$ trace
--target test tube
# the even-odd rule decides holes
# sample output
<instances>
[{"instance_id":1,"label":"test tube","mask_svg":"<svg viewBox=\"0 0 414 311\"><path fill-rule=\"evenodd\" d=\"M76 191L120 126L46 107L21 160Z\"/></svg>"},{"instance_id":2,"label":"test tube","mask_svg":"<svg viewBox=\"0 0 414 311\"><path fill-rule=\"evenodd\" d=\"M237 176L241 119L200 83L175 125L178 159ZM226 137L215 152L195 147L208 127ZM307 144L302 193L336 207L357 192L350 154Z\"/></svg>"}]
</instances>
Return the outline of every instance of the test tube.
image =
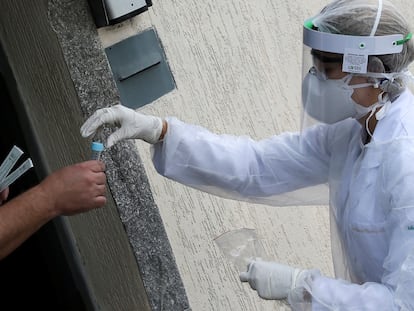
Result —
<instances>
[{"instance_id":1,"label":"test tube","mask_svg":"<svg viewBox=\"0 0 414 311\"><path fill-rule=\"evenodd\" d=\"M94 160L100 160L101 153L104 149L104 145L102 143L98 142L92 142L91 146L92 152L91 159Z\"/></svg>"},{"instance_id":2,"label":"test tube","mask_svg":"<svg viewBox=\"0 0 414 311\"><path fill-rule=\"evenodd\" d=\"M13 147L6 158L3 162L0 167L0 181L1 181L6 177L23 153L23 151L19 148L17 146L13 146Z\"/></svg>"},{"instance_id":3,"label":"test tube","mask_svg":"<svg viewBox=\"0 0 414 311\"><path fill-rule=\"evenodd\" d=\"M25 161L13 172L0 182L0 192L7 188L8 187L22 175L28 170L33 167L33 164L30 158Z\"/></svg>"}]
</instances>

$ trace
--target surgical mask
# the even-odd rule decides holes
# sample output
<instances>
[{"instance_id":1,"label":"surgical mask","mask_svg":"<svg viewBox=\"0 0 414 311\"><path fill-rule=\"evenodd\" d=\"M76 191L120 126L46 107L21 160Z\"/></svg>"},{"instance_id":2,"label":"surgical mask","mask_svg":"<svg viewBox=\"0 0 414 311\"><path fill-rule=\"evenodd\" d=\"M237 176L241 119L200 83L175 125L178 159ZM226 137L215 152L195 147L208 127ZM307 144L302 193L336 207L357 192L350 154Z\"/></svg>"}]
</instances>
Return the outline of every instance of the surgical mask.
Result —
<instances>
[{"instance_id":1,"label":"surgical mask","mask_svg":"<svg viewBox=\"0 0 414 311\"><path fill-rule=\"evenodd\" d=\"M359 119L372 112L372 110L377 108L377 103L374 104L367 107L365 106L363 106L357 103L355 103L355 109L356 113L355 114L353 117L358 120Z\"/></svg>"},{"instance_id":2,"label":"surgical mask","mask_svg":"<svg viewBox=\"0 0 414 311\"><path fill-rule=\"evenodd\" d=\"M365 108L354 101L351 96L356 88L361 88L375 85L372 83L365 83L353 85L348 85L353 76L350 73L341 79L327 79L324 77L313 68L306 76L302 84L302 101L305 111L313 118L324 123L331 124L345 119L350 117L359 118L371 111L369 107Z\"/></svg>"}]
</instances>

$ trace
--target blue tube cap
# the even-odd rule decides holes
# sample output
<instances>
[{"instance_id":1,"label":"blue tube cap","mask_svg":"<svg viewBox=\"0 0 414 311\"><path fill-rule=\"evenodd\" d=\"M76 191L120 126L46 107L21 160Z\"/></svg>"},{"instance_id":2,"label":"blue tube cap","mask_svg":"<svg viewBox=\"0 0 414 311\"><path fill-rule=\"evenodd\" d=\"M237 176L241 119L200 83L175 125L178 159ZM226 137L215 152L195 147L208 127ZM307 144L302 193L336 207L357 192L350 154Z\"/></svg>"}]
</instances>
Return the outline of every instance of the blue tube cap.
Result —
<instances>
[{"instance_id":1,"label":"blue tube cap","mask_svg":"<svg viewBox=\"0 0 414 311\"><path fill-rule=\"evenodd\" d=\"M98 142L92 142L91 147L92 151L96 151L100 152L104 150L104 145L102 143Z\"/></svg>"}]
</instances>

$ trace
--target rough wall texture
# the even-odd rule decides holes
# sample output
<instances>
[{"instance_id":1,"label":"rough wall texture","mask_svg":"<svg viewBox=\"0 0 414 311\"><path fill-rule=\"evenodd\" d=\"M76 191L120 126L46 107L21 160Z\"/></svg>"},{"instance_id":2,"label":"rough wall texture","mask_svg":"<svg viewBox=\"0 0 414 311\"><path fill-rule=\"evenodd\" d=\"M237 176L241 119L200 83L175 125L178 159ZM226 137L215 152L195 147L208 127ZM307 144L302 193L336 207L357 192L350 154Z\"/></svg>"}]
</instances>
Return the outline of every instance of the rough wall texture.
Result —
<instances>
[{"instance_id":1,"label":"rough wall texture","mask_svg":"<svg viewBox=\"0 0 414 311\"><path fill-rule=\"evenodd\" d=\"M180 1L156 1L149 11L123 24L99 31L101 43L97 36L85 1L53 0L49 2L49 21L63 49L64 56L84 115L89 115L95 108L112 105L118 98L102 48L148 27L154 27L159 35L175 78L177 89L140 110L161 116L174 115L185 121L200 124L215 132L248 135L258 139L285 131L297 130L299 126L299 111L301 60L301 23L327 1L281 1L263 0L252 2L233 0L212 3L207 1L184 0ZM332 274L330 251L327 207L302 207L278 208L248 204L221 199L182 186L157 175L152 167L148 145L141 142L125 142L106 152L103 159L107 160L110 189L119 209L119 214L134 252L152 310L186 310L189 306L194 310L289 310L283 302L261 300L248 286L239 282L237 269L225 259L212 240L224 232L242 227L255 228L261 238L269 259L305 268L320 268L327 276ZM97 274L106 272L100 268L90 270L101 283L96 289L99 300L103 301L103 309L107 310L140 293L130 292L111 296L119 301L112 301L104 296L105 278L100 279ZM136 272L120 258L119 266L122 273ZM100 232L103 249L107 239L112 239L111 232ZM397 4L410 9L410 0L400 0ZM82 227L82 218L74 218L72 225ZM91 223L91 227L102 225L99 216ZM105 255L101 253L100 267L105 267ZM123 279L115 279L114 285L122 283ZM80 245L89 245L79 237ZM91 256L87 265L94 265ZM71 130L74 124L67 124Z\"/></svg>"},{"instance_id":2,"label":"rough wall texture","mask_svg":"<svg viewBox=\"0 0 414 311\"><path fill-rule=\"evenodd\" d=\"M200 124L217 133L248 135L259 139L285 131L293 131L299 129L302 38L302 22L329 1L276 1L270 0L248 1L231 0L218 2L187 0L177 1L155 1L149 12L118 29L120 35L125 36L148 26L155 27L162 42L177 84L177 89L139 111L160 116L174 115L187 122ZM264 241L265 249L271 259L303 268L318 268L327 275L332 275L330 248L328 211L326 207L307 207L279 208L241 203L214 197L180 185L159 176L152 167L148 144L135 142L147 172L156 203L160 210L192 308L198 310L289 310L284 303L261 300L247 285L239 283L237 271L223 256L212 240L221 233L242 227L255 228ZM393 2L413 17L410 0L400 0ZM100 34L104 45L117 40L101 30Z\"/></svg>"},{"instance_id":3,"label":"rough wall texture","mask_svg":"<svg viewBox=\"0 0 414 311\"><path fill-rule=\"evenodd\" d=\"M297 130L299 126L299 108L302 46L301 39L301 21L313 13L313 8L321 5L323 1L312 2L312 7L302 2L264 0L257 2L238 1L210 2L189 0L177 2L157 1L149 12L149 23L154 26L163 44L177 84L177 89L141 111L161 116L174 115L187 122L200 124L215 132L246 135L259 139L288 130ZM328 214L326 207L306 207L279 208L241 203L214 197L182 186L159 176L153 171L147 145L137 141L137 147L145 164L156 203L160 209L193 310L290 310L284 302L261 300L247 284L240 283L237 269L223 255L212 240L226 231L245 227L256 229L270 259L304 268L317 267L327 274L332 274L330 251Z\"/></svg>"},{"instance_id":4,"label":"rough wall texture","mask_svg":"<svg viewBox=\"0 0 414 311\"><path fill-rule=\"evenodd\" d=\"M107 169L108 182L113 197L117 205L120 218L128 235L130 245L135 255L148 298L152 310L187 310L189 307L185 291L175 263L173 254L161 220L159 212L154 203L145 172L138 154L130 141L119 145L103 154ZM76 90L79 97L81 108L85 116L90 115L95 109L113 104L119 99L117 91L103 50L90 14L87 2L83 1L51 0L49 4L49 21L62 47L63 53ZM119 310L135 310L147 308L143 305L124 305L121 300L125 298L121 295L115 298L120 299ZM132 269L122 262L122 258L118 258L120 267L125 265L125 269ZM138 296L143 293L129 291L127 295ZM118 310L108 303L105 310ZM104 236L101 243L105 243Z\"/></svg>"}]
</instances>

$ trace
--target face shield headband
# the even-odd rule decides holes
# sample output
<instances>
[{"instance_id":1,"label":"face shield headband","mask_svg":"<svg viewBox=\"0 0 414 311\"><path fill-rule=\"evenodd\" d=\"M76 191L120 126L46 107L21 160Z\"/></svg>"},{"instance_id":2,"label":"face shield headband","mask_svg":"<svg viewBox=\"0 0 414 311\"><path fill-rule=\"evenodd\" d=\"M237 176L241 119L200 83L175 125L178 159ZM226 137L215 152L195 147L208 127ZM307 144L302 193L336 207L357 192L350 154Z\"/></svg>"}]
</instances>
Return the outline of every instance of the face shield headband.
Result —
<instances>
[{"instance_id":1,"label":"face shield headband","mask_svg":"<svg viewBox=\"0 0 414 311\"><path fill-rule=\"evenodd\" d=\"M311 19L304 22L303 35L303 41L304 45L312 49L324 52L339 54L343 55L342 70L343 72L364 74L367 73L368 56L373 55L378 55L393 54L402 52L403 44L412 38L412 32L405 37L401 34L397 34L382 36L358 36L335 34L327 33L318 31Z\"/></svg>"},{"instance_id":2,"label":"face shield headband","mask_svg":"<svg viewBox=\"0 0 414 311\"><path fill-rule=\"evenodd\" d=\"M312 18L305 21L303 29L303 45L302 100L301 138L305 130L319 123L331 124L350 117L357 118L362 114L368 113L388 101L388 97L381 97L376 105L366 108L354 102L352 96L355 88L371 87L383 89L384 95L387 91L386 85L397 79L404 79L408 77L407 72L368 72L368 60L372 61L372 56L378 56L403 52L403 44L412 39L412 34L395 34L383 36L375 36L383 6L379 5L377 15L370 36L358 36L329 33L319 31ZM350 85L351 76L365 76L370 78L366 84ZM343 73L347 73L346 78Z\"/></svg>"}]
</instances>

